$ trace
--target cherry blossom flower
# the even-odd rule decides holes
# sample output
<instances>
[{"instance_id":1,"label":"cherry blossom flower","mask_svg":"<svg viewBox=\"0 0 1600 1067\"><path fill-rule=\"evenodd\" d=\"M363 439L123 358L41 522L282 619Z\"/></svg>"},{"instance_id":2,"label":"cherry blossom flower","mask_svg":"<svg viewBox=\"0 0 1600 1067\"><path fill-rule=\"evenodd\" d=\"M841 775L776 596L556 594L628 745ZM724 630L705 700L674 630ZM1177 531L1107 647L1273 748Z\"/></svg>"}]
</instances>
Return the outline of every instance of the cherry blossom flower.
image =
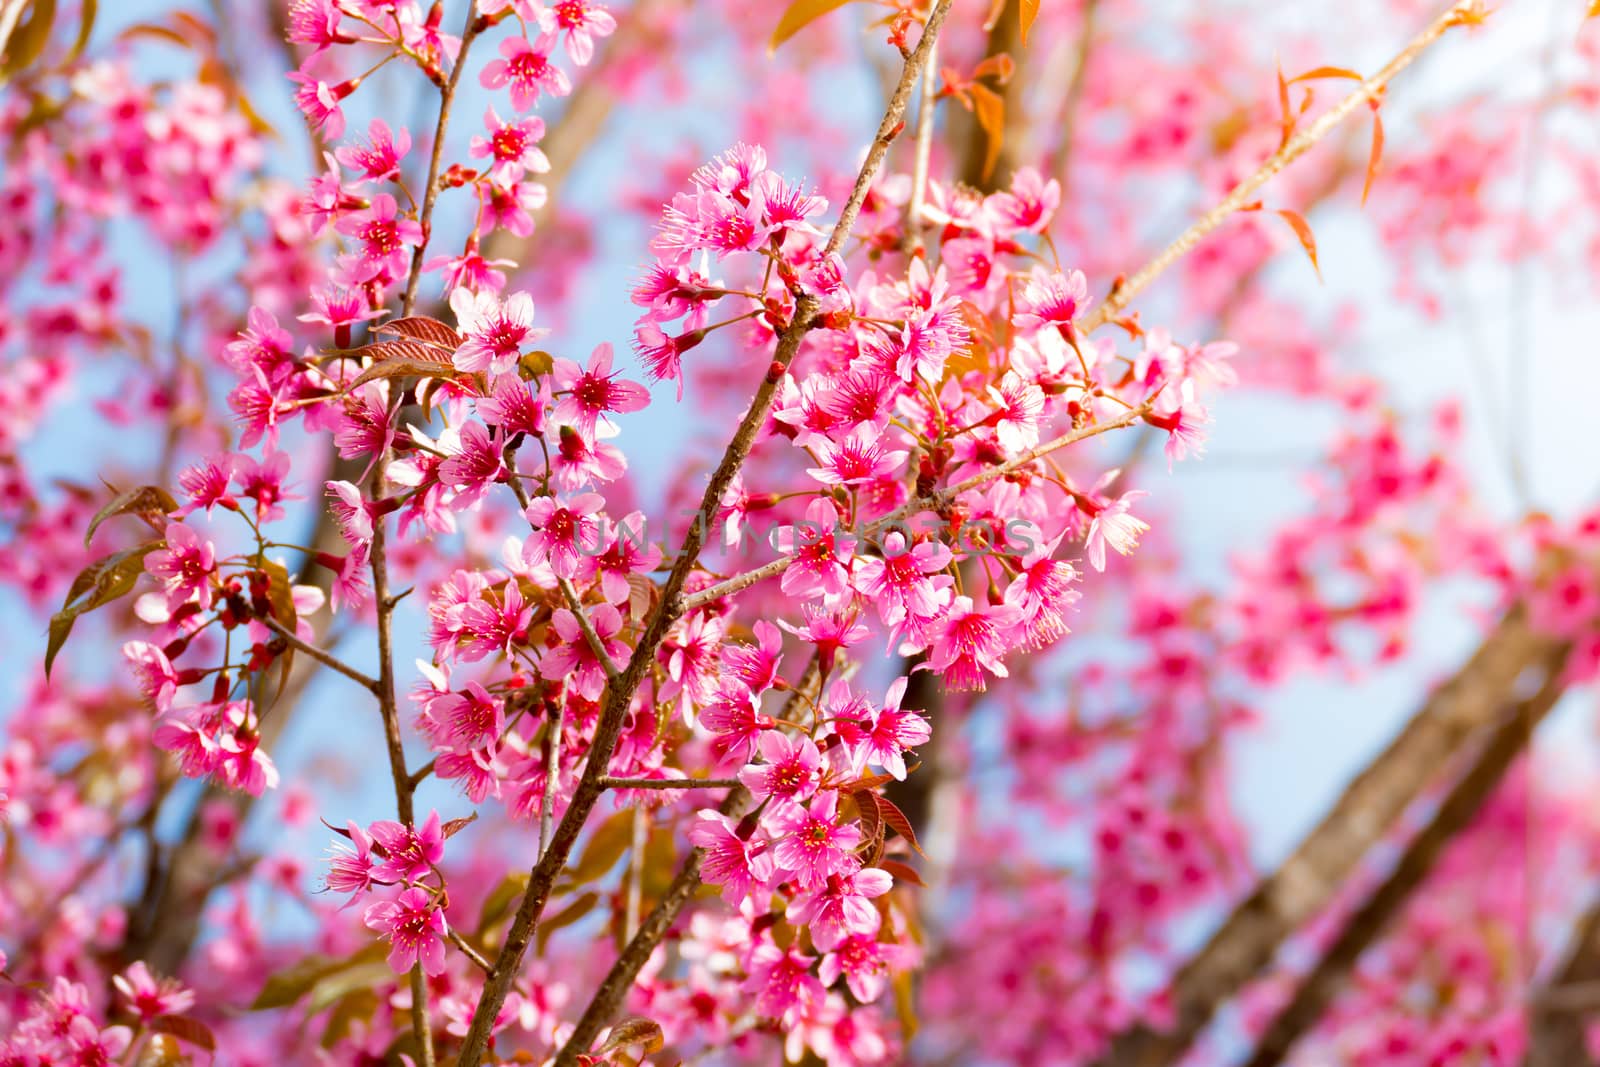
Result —
<instances>
[{"instance_id":1,"label":"cherry blossom flower","mask_svg":"<svg viewBox=\"0 0 1600 1067\"><path fill-rule=\"evenodd\" d=\"M174 608L194 599L201 608L209 608L212 602L212 580L216 564L215 551L212 543L181 522L166 525L164 546L150 553L145 559L146 570L164 583L169 608Z\"/></svg>"},{"instance_id":2,"label":"cherry blossom flower","mask_svg":"<svg viewBox=\"0 0 1600 1067\"><path fill-rule=\"evenodd\" d=\"M1013 320L1019 330L1042 330L1052 327L1070 334L1074 320L1088 300L1088 282L1080 271L1072 271L1065 274L1037 266L1030 275L1017 300L1017 311Z\"/></svg>"},{"instance_id":3,"label":"cherry blossom flower","mask_svg":"<svg viewBox=\"0 0 1600 1067\"><path fill-rule=\"evenodd\" d=\"M802 887L814 890L827 886L832 878L843 875L854 860L849 853L861 842L861 830L853 824L840 824L836 819L837 793L824 790L804 805L789 805L774 809L768 821L775 833L783 833L774 846L773 857L776 864L795 877Z\"/></svg>"},{"instance_id":4,"label":"cherry blossom flower","mask_svg":"<svg viewBox=\"0 0 1600 1067\"><path fill-rule=\"evenodd\" d=\"M989 605L979 609L969 596L956 596L948 610L931 625L933 640L926 667L943 677L946 687L953 689L985 689L985 673L1007 678L1008 672L1001 659L1004 652L1016 645L1013 630L1022 622L1022 611L1007 604Z\"/></svg>"},{"instance_id":5,"label":"cherry blossom flower","mask_svg":"<svg viewBox=\"0 0 1600 1067\"><path fill-rule=\"evenodd\" d=\"M847 590L851 566L850 562L855 540L841 531L838 511L830 500L818 499L808 505L804 519L796 525L783 527L775 532L773 540L778 550L794 557L780 581L783 592L792 596L821 597L825 604L840 602Z\"/></svg>"},{"instance_id":6,"label":"cherry blossom flower","mask_svg":"<svg viewBox=\"0 0 1600 1067\"><path fill-rule=\"evenodd\" d=\"M429 714L439 727L439 742L457 749L477 748L492 743L501 732L505 721L503 702L494 698L477 682L470 682L460 691L443 694L431 705Z\"/></svg>"},{"instance_id":7,"label":"cherry blossom flower","mask_svg":"<svg viewBox=\"0 0 1600 1067\"><path fill-rule=\"evenodd\" d=\"M419 964L429 976L442 974L445 968L444 936L449 932L444 915L434 897L425 889L414 887L402 891L393 901L379 901L369 906L364 915L364 925L386 937L392 945L387 961L394 973L403 974Z\"/></svg>"},{"instance_id":8,"label":"cherry blossom flower","mask_svg":"<svg viewBox=\"0 0 1600 1067\"><path fill-rule=\"evenodd\" d=\"M617 380L617 372L611 372L613 353L610 343L603 343L593 350L587 368L581 368L572 360L554 359L552 377L556 389L563 394L556 408L556 414L592 437L598 424L605 420L605 412L625 413L641 410L649 404L649 391L636 383Z\"/></svg>"},{"instance_id":9,"label":"cherry blossom flower","mask_svg":"<svg viewBox=\"0 0 1600 1067\"><path fill-rule=\"evenodd\" d=\"M931 736L931 728L920 714L899 707L910 679L901 676L890 685L883 707L865 721L845 719L839 723L839 731L846 743L857 749L864 761L881 767L898 780L904 780L907 773L904 756L907 751L927 742Z\"/></svg>"},{"instance_id":10,"label":"cherry blossom flower","mask_svg":"<svg viewBox=\"0 0 1600 1067\"><path fill-rule=\"evenodd\" d=\"M343 136L345 125L345 117L339 103L356 89L355 81L347 81L336 85L332 85L299 71L293 71L286 76L298 85L294 95L296 104L311 124L330 140L336 140Z\"/></svg>"},{"instance_id":11,"label":"cherry blossom flower","mask_svg":"<svg viewBox=\"0 0 1600 1067\"><path fill-rule=\"evenodd\" d=\"M952 562L950 550L937 540L928 540L907 548L906 536L897 529L884 534L881 556L859 556L851 575L853 587L876 606L880 618L886 625L897 626L909 616L921 619L931 618L948 602L954 578L942 573Z\"/></svg>"},{"instance_id":12,"label":"cherry blossom flower","mask_svg":"<svg viewBox=\"0 0 1600 1067\"><path fill-rule=\"evenodd\" d=\"M412 144L410 132L402 127L396 135L382 118L375 117L370 121L367 145L350 144L335 149L335 157L342 165L361 172L361 177L354 183L358 185L368 181L383 181L400 176L400 163L408 153Z\"/></svg>"},{"instance_id":13,"label":"cherry blossom flower","mask_svg":"<svg viewBox=\"0 0 1600 1067\"><path fill-rule=\"evenodd\" d=\"M331 891L351 894L341 909L347 908L368 891L374 882L374 865L372 857L372 837L356 822L350 821L346 824L350 845L337 841L329 857L329 869L325 879L326 888Z\"/></svg>"},{"instance_id":14,"label":"cherry blossom flower","mask_svg":"<svg viewBox=\"0 0 1600 1067\"><path fill-rule=\"evenodd\" d=\"M738 835L739 823L731 817L711 809L701 809L688 832L689 841L706 852L702 869L704 879L710 884L722 886L722 898L729 904L735 906L771 881L774 871L770 853L766 845L753 834L744 839Z\"/></svg>"},{"instance_id":15,"label":"cherry blossom flower","mask_svg":"<svg viewBox=\"0 0 1600 1067\"><path fill-rule=\"evenodd\" d=\"M584 635L575 615L565 607L552 613L551 626L562 642L545 652L541 660L542 669L551 677L571 676L574 691L588 700L597 700L604 690L606 682L605 669ZM622 629L622 616L611 604L600 604L589 615L591 625L613 663L619 663L627 657L626 646L613 639Z\"/></svg>"},{"instance_id":16,"label":"cherry blossom flower","mask_svg":"<svg viewBox=\"0 0 1600 1067\"><path fill-rule=\"evenodd\" d=\"M761 733L757 746L765 763L746 767L739 774L740 781L758 798L770 797L780 801L797 801L814 790L820 779L821 753L809 737L793 738L774 730Z\"/></svg>"},{"instance_id":17,"label":"cherry blossom flower","mask_svg":"<svg viewBox=\"0 0 1600 1067\"><path fill-rule=\"evenodd\" d=\"M798 896L787 912L794 922L804 924L810 929L814 945L823 952L832 952L851 936L869 936L875 934L881 924L881 916L870 900L885 894L892 888L893 880L889 873L873 867L829 875L816 891Z\"/></svg>"},{"instance_id":18,"label":"cherry blossom flower","mask_svg":"<svg viewBox=\"0 0 1600 1067\"><path fill-rule=\"evenodd\" d=\"M507 474L503 442L497 434L474 420L462 423L452 442L441 439L448 456L437 470L439 481L457 491L457 506L464 508L471 506L482 498L492 484L503 480Z\"/></svg>"},{"instance_id":19,"label":"cherry blossom flower","mask_svg":"<svg viewBox=\"0 0 1600 1067\"><path fill-rule=\"evenodd\" d=\"M588 0L555 0L540 9L539 24L546 34L560 33L564 35L567 54L579 66L587 65L592 60L595 37L607 37L616 29L616 21L607 11Z\"/></svg>"},{"instance_id":20,"label":"cherry blossom flower","mask_svg":"<svg viewBox=\"0 0 1600 1067\"><path fill-rule=\"evenodd\" d=\"M819 970L819 977L824 984L831 986L843 975L853 996L864 1003L872 1003L882 995L887 985L888 947L879 943L874 932L866 934L853 934L836 943L823 958Z\"/></svg>"},{"instance_id":21,"label":"cherry blossom flower","mask_svg":"<svg viewBox=\"0 0 1600 1067\"><path fill-rule=\"evenodd\" d=\"M1129 513L1132 503L1148 494L1142 490L1131 490L1117 498L1106 502L1090 501L1079 497L1079 508L1089 510L1091 515L1090 525L1085 542L1085 552L1090 563L1098 572L1105 569L1105 551L1108 546L1122 555L1129 555L1137 546L1139 536L1151 527ZM1111 472L1108 479L1118 472Z\"/></svg>"},{"instance_id":22,"label":"cherry blossom flower","mask_svg":"<svg viewBox=\"0 0 1600 1067\"><path fill-rule=\"evenodd\" d=\"M423 243L422 227L415 219L401 215L395 198L385 193L373 196L369 208L346 215L336 223L335 229L359 242L359 248L354 254L345 258L352 280L359 283L403 276L408 266L411 246Z\"/></svg>"},{"instance_id":23,"label":"cherry blossom flower","mask_svg":"<svg viewBox=\"0 0 1600 1067\"><path fill-rule=\"evenodd\" d=\"M443 856L444 839L438 812L433 810L420 828L409 827L391 820L379 820L371 824L370 831L374 843L385 851L382 860L373 870L375 880L391 882L409 881L420 878L437 866Z\"/></svg>"},{"instance_id":24,"label":"cherry blossom flower","mask_svg":"<svg viewBox=\"0 0 1600 1067\"><path fill-rule=\"evenodd\" d=\"M122 973L114 976L112 982L126 1006L146 1022L159 1016L183 1014L195 1005L195 993L178 980L171 978L157 978L143 961L136 961Z\"/></svg>"},{"instance_id":25,"label":"cherry blossom flower","mask_svg":"<svg viewBox=\"0 0 1600 1067\"><path fill-rule=\"evenodd\" d=\"M818 467L808 468L807 473L824 485L852 486L889 477L904 464L909 452L903 450L887 450L882 446L879 429L871 423L860 424L842 441L837 443L823 438L816 441Z\"/></svg>"},{"instance_id":26,"label":"cherry blossom flower","mask_svg":"<svg viewBox=\"0 0 1600 1067\"><path fill-rule=\"evenodd\" d=\"M502 40L499 49L502 58L491 61L484 67L480 76L481 83L485 88L498 89L509 85L512 102L517 111L526 111L534 106L541 91L557 97L569 95L572 83L564 72L548 61L556 42L553 34L543 33L531 45L523 36L512 36Z\"/></svg>"},{"instance_id":27,"label":"cherry blossom flower","mask_svg":"<svg viewBox=\"0 0 1600 1067\"><path fill-rule=\"evenodd\" d=\"M547 496L534 499L523 513L533 530L524 543L524 557L531 564L548 563L556 575L570 579L580 576L584 557L598 555L603 543L597 518L604 505L604 499L594 493L581 493L564 500Z\"/></svg>"},{"instance_id":28,"label":"cherry blossom flower","mask_svg":"<svg viewBox=\"0 0 1600 1067\"><path fill-rule=\"evenodd\" d=\"M802 954L795 945L782 950L769 940L763 939L751 952L746 964L747 978L744 988L756 994L756 1010L765 1016L778 1020L781 1026L792 1026L804 1010L824 999L825 991L821 983L810 971L816 958Z\"/></svg>"},{"instance_id":29,"label":"cherry blossom flower","mask_svg":"<svg viewBox=\"0 0 1600 1067\"><path fill-rule=\"evenodd\" d=\"M526 292L515 292L502 301L492 293L456 289L449 301L467 341L452 355L456 369L471 372L486 371L492 374L505 374L517 365L523 348L549 333L548 329L533 327L535 305Z\"/></svg>"},{"instance_id":30,"label":"cherry blossom flower","mask_svg":"<svg viewBox=\"0 0 1600 1067\"><path fill-rule=\"evenodd\" d=\"M1047 228L1060 204L1061 196L1060 183L1054 178L1046 180L1035 167L1027 166L1018 169L1013 176L1009 191L998 192L987 197L984 205L986 212L1007 230L1040 233Z\"/></svg>"},{"instance_id":31,"label":"cherry blossom flower","mask_svg":"<svg viewBox=\"0 0 1600 1067\"><path fill-rule=\"evenodd\" d=\"M475 157L492 159L489 174L497 183L508 186L517 183L527 172L544 173L550 169L549 160L538 146L538 141L543 138L546 129L542 120L535 116L509 122L502 120L491 106L485 114L485 125L488 131L488 137L475 136L471 143L471 154Z\"/></svg>"}]
</instances>

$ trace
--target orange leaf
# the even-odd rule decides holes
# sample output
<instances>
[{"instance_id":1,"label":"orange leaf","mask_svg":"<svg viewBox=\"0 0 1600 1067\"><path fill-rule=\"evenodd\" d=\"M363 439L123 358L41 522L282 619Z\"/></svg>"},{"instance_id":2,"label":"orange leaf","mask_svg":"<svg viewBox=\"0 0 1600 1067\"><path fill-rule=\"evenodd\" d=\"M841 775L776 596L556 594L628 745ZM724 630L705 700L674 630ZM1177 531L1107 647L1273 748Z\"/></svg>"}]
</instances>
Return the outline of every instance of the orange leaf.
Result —
<instances>
[{"instance_id":1,"label":"orange leaf","mask_svg":"<svg viewBox=\"0 0 1600 1067\"><path fill-rule=\"evenodd\" d=\"M986 146L982 177L986 180L991 176L998 161L1004 135L1005 107L1004 97L982 85L974 83L971 87L974 103L974 110L978 123L986 135Z\"/></svg>"},{"instance_id":2,"label":"orange leaf","mask_svg":"<svg viewBox=\"0 0 1600 1067\"><path fill-rule=\"evenodd\" d=\"M1373 134L1361 201L1363 208L1366 202L1378 170L1384 145L1384 132L1380 114L1374 108ZM1600 0L1595 1L1600 4Z\"/></svg>"},{"instance_id":3,"label":"orange leaf","mask_svg":"<svg viewBox=\"0 0 1600 1067\"><path fill-rule=\"evenodd\" d=\"M784 43L811 22L851 1L852 0L793 0L783 14L768 43L768 54L772 55Z\"/></svg>"},{"instance_id":4,"label":"orange leaf","mask_svg":"<svg viewBox=\"0 0 1600 1067\"><path fill-rule=\"evenodd\" d=\"M1040 4L1039 0L1019 0L1019 22L1021 42L1026 45L1030 29L1039 12ZM1600 4L1600 0L1595 1Z\"/></svg>"},{"instance_id":5,"label":"orange leaf","mask_svg":"<svg viewBox=\"0 0 1600 1067\"><path fill-rule=\"evenodd\" d=\"M1321 66L1313 69L1290 79L1290 84L1304 81L1328 78L1342 78L1354 80L1360 82L1364 80L1363 76L1351 69L1329 66Z\"/></svg>"},{"instance_id":6,"label":"orange leaf","mask_svg":"<svg viewBox=\"0 0 1600 1067\"><path fill-rule=\"evenodd\" d=\"M1015 72L1015 62L1008 53L1001 52L994 55L985 57L974 69L972 75L973 80L988 76L994 76L998 83L1003 85L1008 82Z\"/></svg>"},{"instance_id":7,"label":"orange leaf","mask_svg":"<svg viewBox=\"0 0 1600 1067\"><path fill-rule=\"evenodd\" d=\"M1320 281L1321 277L1314 235L1305 219L1299 213L1286 209L1280 209L1276 211L1294 230L1301 244L1311 261Z\"/></svg>"}]
</instances>

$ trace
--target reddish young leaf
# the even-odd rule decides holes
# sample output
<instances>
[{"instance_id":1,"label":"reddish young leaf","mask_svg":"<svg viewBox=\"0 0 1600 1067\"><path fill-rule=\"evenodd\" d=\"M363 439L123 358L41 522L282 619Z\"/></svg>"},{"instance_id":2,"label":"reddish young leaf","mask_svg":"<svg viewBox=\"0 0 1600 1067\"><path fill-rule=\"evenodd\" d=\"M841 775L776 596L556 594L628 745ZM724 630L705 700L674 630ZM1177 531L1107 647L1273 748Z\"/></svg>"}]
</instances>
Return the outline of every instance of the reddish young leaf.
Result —
<instances>
[{"instance_id":1,"label":"reddish young leaf","mask_svg":"<svg viewBox=\"0 0 1600 1067\"><path fill-rule=\"evenodd\" d=\"M160 529L158 521L166 515L177 510L178 504L172 494L162 487L154 485L142 485L119 493L95 514L89 524L84 537L84 544L86 548L91 544L95 532L105 520L115 515L134 514Z\"/></svg>"},{"instance_id":2,"label":"reddish young leaf","mask_svg":"<svg viewBox=\"0 0 1600 1067\"><path fill-rule=\"evenodd\" d=\"M453 351L464 343L464 339L456 330L440 320L425 316L412 316L388 321L373 327L372 332L379 335L388 334L423 341Z\"/></svg>"},{"instance_id":3,"label":"reddish young leaf","mask_svg":"<svg viewBox=\"0 0 1600 1067\"><path fill-rule=\"evenodd\" d=\"M880 815L885 823L897 832L917 854L927 858L917 839L914 829L906 815L892 802L880 795L875 795Z\"/></svg>"},{"instance_id":4,"label":"reddish young leaf","mask_svg":"<svg viewBox=\"0 0 1600 1067\"><path fill-rule=\"evenodd\" d=\"M216 1048L215 1038L211 1031L204 1023L187 1017L164 1015L151 1020L149 1026L152 1031L169 1034L183 1041L204 1049L208 1052L214 1052Z\"/></svg>"},{"instance_id":5,"label":"reddish young leaf","mask_svg":"<svg viewBox=\"0 0 1600 1067\"><path fill-rule=\"evenodd\" d=\"M471 815L446 821L442 826L442 832L445 839L449 839L476 820L479 814L474 811Z\"/></svg>"},{"instance_id":6,"label":"reddish young leaf","mask_svg":"<svg viewBox=\"0 0 1600 1067\"><path fill-rule=\"evenodd\" d=\"M893 876L897 882L904 882L926 888L926 884L916 869L907 864L900 861L889 859L883 859L876 865Z\"/></svg>"}]
</instances>

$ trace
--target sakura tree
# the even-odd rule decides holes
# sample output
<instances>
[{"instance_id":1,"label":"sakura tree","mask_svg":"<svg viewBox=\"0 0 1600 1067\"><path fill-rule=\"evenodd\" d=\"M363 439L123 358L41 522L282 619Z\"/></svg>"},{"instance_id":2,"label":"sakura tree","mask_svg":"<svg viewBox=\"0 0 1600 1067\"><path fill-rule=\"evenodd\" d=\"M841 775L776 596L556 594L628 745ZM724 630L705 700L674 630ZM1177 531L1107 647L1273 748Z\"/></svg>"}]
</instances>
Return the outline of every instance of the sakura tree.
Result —
<instances>
[{"instance_id":1,"label":"sakura tree","mask_svg":"<svg viewBox=\"0 0 1600 1067\"><path fill-rule=\"evenodd\" d=\"M1600 840L1589 707L1600 666L1600 531L1587 398L1600 383L1584 350L1600 252L1600 39L1581 4L1423 0L1181 6L1156 0L709 0L275 0L262 4L0 0L0 355L0 523L11 685L0 755L0 1064L1098 1064L1576 1065L1600 1058ZM1287 716L1320 717L1326 746L1380 692L1406 704L1349 763L1272 747ZM1248 765L1265 754L1279 774L1270 800L1250 793Z\"/></svg>"}]
</instances>

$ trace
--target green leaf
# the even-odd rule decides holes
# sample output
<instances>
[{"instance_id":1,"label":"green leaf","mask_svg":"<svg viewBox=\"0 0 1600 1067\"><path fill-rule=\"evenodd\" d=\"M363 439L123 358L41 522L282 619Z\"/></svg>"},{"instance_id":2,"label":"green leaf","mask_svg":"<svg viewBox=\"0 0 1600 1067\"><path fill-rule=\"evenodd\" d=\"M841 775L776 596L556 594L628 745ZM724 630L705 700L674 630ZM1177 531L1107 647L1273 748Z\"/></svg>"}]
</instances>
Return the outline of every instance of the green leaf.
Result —
<instances>
[{"instance_id":1,"label":"green leaf","mask_svg":"<svg viewBox=\"0 0 1600 1067\"><path fill-rule=\"evenodd\" d=\"M814 20L852 1L850 0L793 0L782 16L769 41L768 50L769 55L774 54L781 45Z\"/></svg>"},{"instance_id":2,"label":"green leaf","mask_svg":"<svg viewBox=\"0 0 1600 1067\"><path fill-rule=\"evenodd\" d=\"M7 78L24 70L36 62L46 47L56 12L56 0L33 0L27 21L15 27L6 47L3 63L0 63L0 78Z\"/></svg>"},{"instance_id":3,"label":"green leaf","mask_svg":"<svg viewBox=\"0 0 1600 1067\"><path fill-rule=\"evenodd\" d=\"M90 564L73 580L62 608L51 617L48 628L48 639L44 666L47 680L54 660L67 640L78 617L125 595L134 588L138 577L144 570L144 557L150 552L165 545L164 539L148 542L116 553Z\"/></svg>"},{"instance_id":4,"label":"green leaf","mask_svg":"<svg viewBox=\"0 0 1600 1067\"><path fill-rule=\"evenodd\" d=\"M631 845L632 831L632 810L621 810L599 824L590 838L578 863L571 870L570 877L574 885L582 885L599 879L612 870Z\"/></svg>"},{"instance_id":5,"label":"green leaf","mask_svg":"<svg viewBox=\"0 0 1600 1067\"><path fill-rule=\"evenodd\" d=\"M642 1046L643 1055L649 1055L661 1049L665 1043L661 1026L648 1018L636 1016L622 1019L612 1027L606 1039L593 1055L603 1057L618 1049L634 1046Z\"/></svg>"},{"instance_id":6,"label":"green leaf","mask_svg":"<svg viewBox=\"0 0 1600 1067\"><path fill-rule=\"evenodd\" d=\"M536 947L538 954L542 956L550 937L558 930L572 925L587 915L595 907L599 900L599 894L590 891L581 894L559 912L541 921L536 934Z\"/></svg>"},{"instance_id":7,"label":"green leaf","mask_svg":"<svg viewBox=\"0 0 1600 1067\"><path fill-rule=\"evenodd\" d=\"M137 514L153 524L156 516L164 517L178 509L178 503L171 493L162 487L154 485L142 485L119 493L92 518L84 537L85 548L89 546L97 529L107 518L123 514Z\"/></svg>"},{"instance_id":8,"label":"green leaf","mask_svg":"<svg viewBox=\"0 0 1600 1067\"><path fill-rule=\"evenodd\" d=\"M289 1006L306 996L322 981L375 961L381 961L386 954L384 944L373 943L346 957L340 958L312 955L270 976L250 1006L253 1011L270 1010Z\"/></svg>"},{"instance_id":9,"label":"green leaf","mask_svg":"<svg viewBox=\"0 0 1600 1067\"><path fill-rule=\"evenodd\" d=\"M482 942L493 927L503 920L510 912L513 904L525 891L529 881L529 874L526 870L506 875L487 897L482 906L476 932L476 939Z\"/></svg>"},{"instance_id":10,"label":"green leaf","mask_svg":"<svg viewBox=\"0 0 1600 1067\"><path fill-rule=\"evenodd\" d=\"M380 958L361 963L336 972L321 979L312 986L307 1002L306 1011L308 1015L318 1014L353 993L372 989L377 986L395 980L395 974L386 961Z\"/></svg>"}]
</instances>

